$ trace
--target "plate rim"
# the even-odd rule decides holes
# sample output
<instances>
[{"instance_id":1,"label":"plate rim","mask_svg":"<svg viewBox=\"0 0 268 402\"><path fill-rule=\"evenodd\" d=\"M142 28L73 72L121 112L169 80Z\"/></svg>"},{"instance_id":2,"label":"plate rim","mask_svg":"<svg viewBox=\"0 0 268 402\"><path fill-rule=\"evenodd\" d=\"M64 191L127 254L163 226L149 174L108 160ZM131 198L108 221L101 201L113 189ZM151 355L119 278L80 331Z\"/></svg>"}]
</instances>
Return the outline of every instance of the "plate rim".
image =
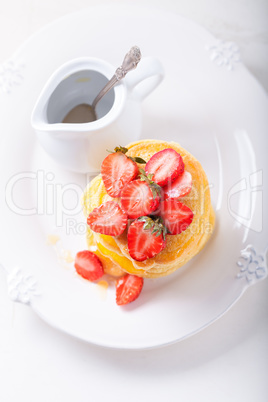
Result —
<instances>
[{"instance_id":1,"label":"plate rim","mask_svg":"<svg viewBox=\"0 0 268 402\"><path fill-rule=\"evenodd\" d=\"M194 335L207 327L217 320L222 316L238 301L245 291L249 286L246 286L242 288L241 292L225 310L211 321L205 324L199 328L195 331L186 335L185 336L167 343L159 344L153 346L137 347L132 347L128 346L124 347L116 347L111 345L107 345L99 344L90 341L66 331L65 330L52 323L46 318L44 319L41 312L36 307L34 301L30 304L33 309L37 314L43 320L53 327L58 329L65 333L74 337L98 346L102 347L118 349L151 349L164 346L167 346L183 340L189 337ZM60 21L70 19L74 14L79 15L83 12L94 9L94 10L103 8L103 6L97 6L93 7L88 7L85 9L76 11L75 13L70 13L59 18L51 22L43 27L33 34L14 52L13 57L18 57L29 45L33 39L37 37L40 33L45 32L51 28L49 27L58 25ZM212 37L210 38L217 39L213 35L202 26L195 22L177 14L170 12L165 11L165 14L174 16L176 18L181 18L195 25L197 28L202 29ZM255 83L264 92L268 99L267 93L266 92L259 82L254 76L247 68L244 64L241 64L251 79L254 79ZM137 10L140 9L152 9L151 7L135 6L132 5L125 8L132 8ZM116 6L108 6L108 8L113 8L113 11ZM158 13L160 10L160 8L154 8Z\"/></svg>"}]
</instances>

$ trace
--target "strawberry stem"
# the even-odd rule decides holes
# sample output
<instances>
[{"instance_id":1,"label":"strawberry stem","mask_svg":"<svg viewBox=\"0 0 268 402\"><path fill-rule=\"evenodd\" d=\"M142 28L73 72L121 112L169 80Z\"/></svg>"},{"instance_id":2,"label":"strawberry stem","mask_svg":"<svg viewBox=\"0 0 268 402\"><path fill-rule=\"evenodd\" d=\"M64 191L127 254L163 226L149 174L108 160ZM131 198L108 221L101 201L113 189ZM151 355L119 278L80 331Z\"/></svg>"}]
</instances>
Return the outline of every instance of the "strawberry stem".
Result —
<instances>
[{"instance_id":1,"label":"strawberry stem","mask_svg":"<svg viewBox=\"0 0 268 402\"><path fill-rule=\"evenodd\" d=\"M163 221L161 217L152 215L154 216L142 216L137 219L139 221L144 222L143 228L144 230L148 230L153 229L151 233L153 234L156 233L156 237L160 236L162 234L165 241L166 235L166 234L170 233L168 229L165 226Z\"/></svg>"},{"instance_id":2,"label":"strawberry stem","mask_svg":"<svg viewBox=\"0 0 268 402\"><path fill-rule=\"evenodd\" d=\"M114 151L116 152L120 152L124 154L126 154L128 152L128 148L124 147L123 147L120 145L119 147L115 147Z\"/></svg>"},{"instance_id":3,"label":"strawberry stem","mask_svg":"<svg viewBox=\"0 0 268 402\"><path fill-rule=\"evenodd\" d=\"M157 196L161 197L161 187L156 183L152 180L153 176L154 175L150 173L148 174L147 175L144 169L140 168L139 170L140 174L139 176L141 181L145 181L149 186L152 191L154 200Z\"/></svg>"},{"instance_id":4,"label":"strawberry stem","mask_svg":"<svg viewBox=\"0 0 268 402\"><path fill-rule=\"evenodd\" d=\"M120 152L124 154L126 154L128 152L128 148L120 146L114 148L114 151L106 150L107 152L111 153L115 153ZM147 162L143 159L139 157L135 157L127 156L127 155L125 156L134 162L141 164L146 164Z\"/></svg>"}]
</instances>

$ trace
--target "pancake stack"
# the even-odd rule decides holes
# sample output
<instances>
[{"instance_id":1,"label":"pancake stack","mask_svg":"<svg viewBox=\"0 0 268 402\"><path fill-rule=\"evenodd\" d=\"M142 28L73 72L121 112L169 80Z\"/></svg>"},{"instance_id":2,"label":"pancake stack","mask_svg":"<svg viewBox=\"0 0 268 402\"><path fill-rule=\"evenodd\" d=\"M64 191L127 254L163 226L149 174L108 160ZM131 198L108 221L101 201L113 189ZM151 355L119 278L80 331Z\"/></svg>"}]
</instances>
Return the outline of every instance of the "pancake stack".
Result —
<instances>
[{"instance_id":1,"label":"pancake stack","mask_svg":"<svg viewBox=\"0 0 268 402\"><path fill-rule=\"evenodd\" d=\"M165 276L172 273L185 264L198 253L205 245L212 234L215 222L215 215L211 203L209 184L205 173L200 163L188 152L175 142L169 142L154 140L143 140L127 145L128 151L125 155L133 157L140 157L147 161L156 153L168 148L172 148L182 156L186 171L192 175L192 188L189 194L179 200L193 211L194 217L192 222L185 231L177 235L166 235L166 246L160 253L153 257L141 262L134 260L128 252L127 229L121 235L113 237L94 232L88 227L87 232L87 241L89 250L94 251L102 261L105 273L115 276L122 276L125 272L146 278L155 278ZM117 199L110 197L107 193L100 174L90 182L85 191L82 201L85 215L88 216L92 210L107 201L117 201Z\"/></svg>"}]
</instances>

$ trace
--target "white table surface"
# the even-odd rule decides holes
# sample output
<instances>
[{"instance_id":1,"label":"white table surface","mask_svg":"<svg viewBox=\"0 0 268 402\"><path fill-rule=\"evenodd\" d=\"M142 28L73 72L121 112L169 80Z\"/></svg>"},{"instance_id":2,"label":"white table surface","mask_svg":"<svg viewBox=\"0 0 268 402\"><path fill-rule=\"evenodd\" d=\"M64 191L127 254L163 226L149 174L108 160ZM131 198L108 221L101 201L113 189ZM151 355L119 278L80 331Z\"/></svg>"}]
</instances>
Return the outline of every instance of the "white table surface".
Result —
<instances>
[{"instance_id":1,"label":"white table surface","mask_svg":"<svg viewBox=\"0 0 268 402\"><path fill-rule=\"evenodd\" d=\"M248 290L233 308L219 320L198 334L172 346L148 351L118 351L100 348L81 342L50 327L34 314L29 307L11 302L8 297L4 271L0 271L0 400L5 402L26 401L93 401L176 401L259 402L266 401L268 396L267 376L268 368L268 280L263 281ZM243 62L266 90L268 90L268 0L136 0L135 4L158 6L183 15L198 22L219 38L236 42L239 46ZM93 0L10 0L6 2L0 0L0 63L12 56L13 52L34 32L59 17L86 7L108 2ZM112 0L116 4L134 3L129 0Z\"/></svg>"}]
</instances>

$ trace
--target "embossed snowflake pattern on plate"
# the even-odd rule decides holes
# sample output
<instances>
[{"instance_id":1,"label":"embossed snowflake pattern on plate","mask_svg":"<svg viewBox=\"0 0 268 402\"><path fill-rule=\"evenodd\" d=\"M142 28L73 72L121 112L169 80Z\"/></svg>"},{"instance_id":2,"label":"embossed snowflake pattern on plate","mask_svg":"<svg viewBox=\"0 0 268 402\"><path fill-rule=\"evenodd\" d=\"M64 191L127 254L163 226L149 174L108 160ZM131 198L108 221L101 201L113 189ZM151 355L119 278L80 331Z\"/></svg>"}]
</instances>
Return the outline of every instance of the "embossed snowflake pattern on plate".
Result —
<instances>
[{"instance_id":1,"label":"embossed snowflake pattern on plate","mask_svg":"<svg viewBox=\"0 0 268 402\"><path fill-rule=\"evenodd\" d=\"M24 64L21 60L10 59L1 64L0 65L0 92L9 93L11 93L15 87L22 84L24 78L23 76Z\"/></svg>"}]
</instances>

